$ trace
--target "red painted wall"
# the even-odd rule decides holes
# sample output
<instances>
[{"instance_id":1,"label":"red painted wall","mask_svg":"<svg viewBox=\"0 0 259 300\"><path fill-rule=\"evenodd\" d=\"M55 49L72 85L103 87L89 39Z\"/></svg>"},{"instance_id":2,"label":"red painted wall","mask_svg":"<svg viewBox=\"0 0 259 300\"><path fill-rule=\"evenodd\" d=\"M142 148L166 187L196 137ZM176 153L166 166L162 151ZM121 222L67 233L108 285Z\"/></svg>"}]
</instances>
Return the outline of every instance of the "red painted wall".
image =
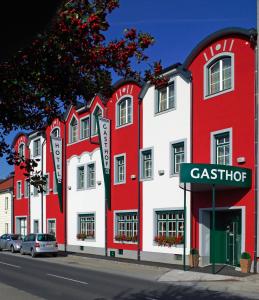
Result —
<instances>
[{"instance_id":1,"label":"red painted wall","mask_svg":"<svg viewBox=\"0 0 259 300\"><path fill-rule=\"evenodd\" d=\"M111 210L108 211L108 248L131 250L138 250L138 245L133 243L123 244L119 242L114 242L114 212L119 211L138 210L138 128L138 96L141 88L134 82L127 82L117 87L111 98L107 104L107 116L111 121L111 200L112 198L111 206ZM125 96L132 96L133 104L133 123L129 125L120 128L116 128L116 103ZM114 156L119 154L126 154L126 183L122 184L114 185ZM131 177L132 174L136 175L136 179L132 180ZM139 220L141 222L142 218L140 213ZM140 246L141 244L141 231L140 233Z\"/></svg>"},{"instance_id":2,"label":"red painted wall","mask_svg":"<svg viewBox=\"0 0 259 300\"><path fill-rule=\"evenodd\" d=\"M193 80L192 85L193 92L192 137L192 153L193 163L211 163L211 132L228 128L232 128L232 164L235 166L244 167L252 169L252 188L248 190L238 190L219 192L216 193L216 207L245 206L246 234L246 250L252 254L254 247L254 201L255 197L254 188L254 166L255 162L254 145L255 134L254 123L254 116L255 90L254 81L255 59L254 50L248 39L238 36L231 36L225 37L223 36L207 44L195 58L190 65L189 69L192 73ZM209 59L222 51L224 44L227 52L234 53L234 90L221 95L217 95L204 101L204 64L206 63L205 56ZM197 193L192 195L192 246L198 248L199 246L199 208L211 207L212 198L211 193ZM241 165L237 163L237 157L246 157L246 162Z\"/></svg>"}]
</instances>

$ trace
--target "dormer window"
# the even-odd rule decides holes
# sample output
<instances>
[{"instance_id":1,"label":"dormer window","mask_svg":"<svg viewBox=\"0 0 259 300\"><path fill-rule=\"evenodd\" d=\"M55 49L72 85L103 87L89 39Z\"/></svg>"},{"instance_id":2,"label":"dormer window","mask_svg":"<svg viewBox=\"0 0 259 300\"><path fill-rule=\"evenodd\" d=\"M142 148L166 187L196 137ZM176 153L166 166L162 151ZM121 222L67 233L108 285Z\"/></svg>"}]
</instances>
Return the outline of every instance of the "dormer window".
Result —
<instances>
[{"instance_id":1,"label":"dormer window","mask_svg":"<svg viewBox=\"0 0 259 300\"><path fill-rule=\"evenodd\" d=\"M117 103L117 127L124 126L124 125L132 123L132 99L129 97L125 97Z\"/></svg>"},{"instance_id":2,"label":"dormer window","mask_svg":"<svg viewBox=\"0 0 259 300\"><path fill-rule=\"evenodd\" d=\"M97 135L98 131L97 130L97 117L101 116L100 117L104 114L103 113L100 107L98 106L97 106L94 111L92 115L92 135Z\"/></svg>"},{"instance_id":3,"label":"dormer window","mask_svg":"<svg viewBox=\"0 0 259 300\"><path fill-rule=\"evenodd\" d=\"M73 117L70 123L70 143L73 143L77 141L78 137L78 122L76 118L74 117Z\"/></svg>"},{"instance_id":4,"label":"dormer window","mask_svg":"<svg viewBox=\"0 0 259 300\"><path fill-rule=\"evenodd\" d=\"M20 158L24 158L25 156L25 145L23 142L21 145L20 143L18 150L19 156Z\"/></svg>"},{"instance_id":5,"label":"dormer window","mask_svg":"<svg viewBox=\"0 0 259 300\"><path fill-rule=\"evenodd\" d=\"M171 109L175 109L175 86L174 82L170 83L169 84L169 85L157 90L157 95L155 111L157 113L163 112Z\"/></svg>"},{"instance_id":6,"label":"dormer window","mask_svg":"<svg viewBox=\"0 0 259 300\"><path fill-rule=\"evenodd\" d=\"M234 84L233 59L234 60L233 54L228 55L221 55L215 59L214 59L205 66L205 97L209 97L218 94L224 93L233 90Z\"/></svg>"}]
</instances>

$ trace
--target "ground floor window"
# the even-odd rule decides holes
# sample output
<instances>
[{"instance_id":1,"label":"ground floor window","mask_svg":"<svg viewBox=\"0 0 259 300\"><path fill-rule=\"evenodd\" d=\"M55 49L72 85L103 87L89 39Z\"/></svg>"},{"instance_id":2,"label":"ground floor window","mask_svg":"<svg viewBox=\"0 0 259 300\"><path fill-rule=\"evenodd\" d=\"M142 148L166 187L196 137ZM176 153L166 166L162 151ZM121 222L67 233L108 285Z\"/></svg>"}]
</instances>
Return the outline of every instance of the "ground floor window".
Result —
<instances>
[{"instance_id":1,"label":"ground floor window","mask_svg":"<svg viewBox=\"0 0 259 300\"><path fill-rule=\"evenodd\" d=\"M53 235L56 236L56 220L52 219L49 219L47 225L48 223L48 233Z\"/></svg>"},{"instance_id":2,"label":"ground floor window","mask_svg":"<svg viewBox=\"0 0 259 300\"><path fill-rule=\"evenodd\" d=\"M25 217L20 217L16 219L16 233L23 235L27 235L27 221Z\"/></svg>"},{"instance_id":3,"label":"ground floor window","mask_svg":"<svg viewBox=\"0 0 259 300\"><path fill-rule=\"evenodd\" d=\"M127 242L137 242L138 236L138 217L137 212L124 212L122 213L116 213L115 218L116 225L115 230L116 228L115 239L116 241Z\"/></svg>"},{"instance_id":4,"label":"ground floor window","mask_svg":"<svg viewBox=\"0 0 259 300\"><path fill-rule=\"evenodd\" d=\"M80 239L91 239L95 238L95 215L93 214L81 214L78 216L79 220L79 231L77 235L77 238Z\"/></svg>"},{"instance_id":5,"label":"ground floor window","mask_svg":"<svg viewBox=\"0 0 259 300\"><path fill-rule=\"evenodd\" d=\"M155 243L156 241L159 245L170 246L175 245L184 243L183 242L184 230L184 211L182 210L173 210L169 211L157 211L156 214L156 230Z\"/></svg>"},{"instance_id":6,"label":"ground floor window","mask_svg":"<svg viewBox=\"0 0 259 300\"><path fill-rule=\"evenodd\" d=\"M36 233L34 234L39 233L39 220L34 220L33 223L33 233Z\"/></svg>"},{"instance_id":7,"label":"ground floor window","mask_svg":"<svg viewBox=\"0 0 259 300\"><path fill-rule=\"evenodd\" d=\"M8 232L9 230L9 226L8 225L10 224L6 223L5 224L5 232L6 234L10 232Z\"/></svg>"}]
</instances>

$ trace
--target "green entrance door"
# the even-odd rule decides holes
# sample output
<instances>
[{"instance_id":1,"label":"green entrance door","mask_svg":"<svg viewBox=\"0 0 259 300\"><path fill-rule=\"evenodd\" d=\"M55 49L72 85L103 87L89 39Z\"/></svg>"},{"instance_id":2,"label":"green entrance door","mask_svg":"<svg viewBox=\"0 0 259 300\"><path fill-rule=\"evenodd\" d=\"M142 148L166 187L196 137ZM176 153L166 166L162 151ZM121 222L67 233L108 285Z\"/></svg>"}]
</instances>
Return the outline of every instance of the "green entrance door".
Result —
<instances>
[{"instance_id":1,"label":"green entrance door","mask_svg":"<svg viewBox=\"0 0 259 300\"><path fill-rule=\"evenodd\" d=\"M240 257L241 251L241 210L229 210L227 211L216 211L215 214L215 259L215 263L218 263L234 265L238 265ZM212 245L212 230L210 230L210 245ZM210 250L210 261L211 263L212 253ZM210 219L212 225L212 213Z\"/></svg>"}]
</instances>

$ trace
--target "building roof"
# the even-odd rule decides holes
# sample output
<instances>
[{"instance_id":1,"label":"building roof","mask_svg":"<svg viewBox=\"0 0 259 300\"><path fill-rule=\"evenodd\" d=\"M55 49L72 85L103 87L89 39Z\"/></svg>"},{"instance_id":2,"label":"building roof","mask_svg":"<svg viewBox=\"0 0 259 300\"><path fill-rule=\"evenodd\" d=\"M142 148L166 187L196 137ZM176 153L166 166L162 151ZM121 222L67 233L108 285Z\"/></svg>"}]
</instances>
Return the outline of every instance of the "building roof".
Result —
<instances>
[{"instance_id":1,"label":"building roof","mask_svg":"<svg viewBox=\"0 0 259 300\"><path fill-rule=\"evenodd\" d=\"M257 32L255 28L247 29L242 28L238 27L228 27L230 28L225 28L215 32L209 35L200 42L191 52L187 57L183 64L183 67L187 69L197 55L206 47L214 41L220 38L236 35L247 39L251 41L255 41L257 36Z\"/></svg>"},{"instance_id":2,"label":"building roof","mask_svg":"<svg viewBox=\"0 0 259 300\"><path fill-rule=\"evenodd\" d=\"M13 190L13 177L14 179L13 175L8 176L7 178L0 181L0 193L8 190Z\"/></svg>"}]
</instances>

